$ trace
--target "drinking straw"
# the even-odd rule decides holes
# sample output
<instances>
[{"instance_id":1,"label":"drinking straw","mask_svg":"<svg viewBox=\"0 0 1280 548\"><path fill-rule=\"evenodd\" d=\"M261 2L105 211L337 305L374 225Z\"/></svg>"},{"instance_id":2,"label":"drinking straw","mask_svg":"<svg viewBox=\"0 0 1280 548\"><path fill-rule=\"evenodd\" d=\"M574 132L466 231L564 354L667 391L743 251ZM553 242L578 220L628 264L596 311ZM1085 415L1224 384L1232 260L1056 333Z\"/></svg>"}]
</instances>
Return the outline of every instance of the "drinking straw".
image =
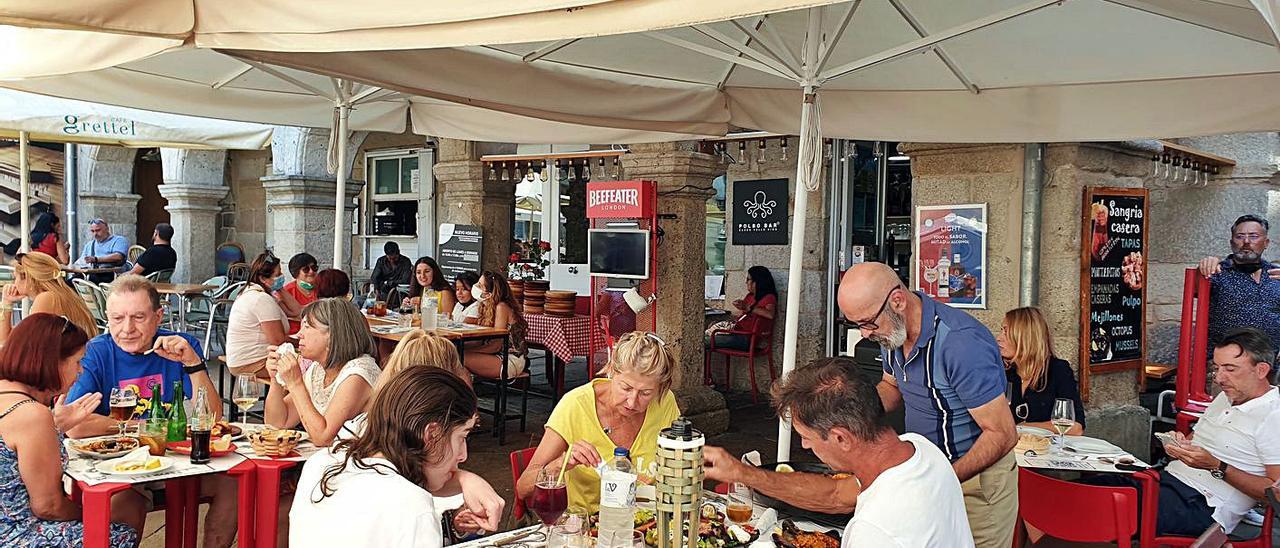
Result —
<instances>
[{"instance_id":1,"label":"drinking straw","mask_svg":"<svg viewBox=\"0 0 1280 548\"><path fill-rule=\"evenodd\" d=\"M562 461L562 465L558 476L557 477L555 485L560 485L563 481L563 476L566 470L568 461L570 456L567 449Z\"/></svg>"}]
</instances>

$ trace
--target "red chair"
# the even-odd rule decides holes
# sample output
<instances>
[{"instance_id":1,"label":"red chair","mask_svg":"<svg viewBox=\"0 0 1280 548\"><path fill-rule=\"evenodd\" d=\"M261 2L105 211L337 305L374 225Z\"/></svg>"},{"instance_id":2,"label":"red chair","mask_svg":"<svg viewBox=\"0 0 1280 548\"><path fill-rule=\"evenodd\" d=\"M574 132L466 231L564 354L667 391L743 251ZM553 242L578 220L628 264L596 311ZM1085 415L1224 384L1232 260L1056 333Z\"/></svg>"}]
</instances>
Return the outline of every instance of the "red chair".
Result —
<instances>
[{"instance_id":1,"label":"red chair","mask_svg":"<svg viewBox=\"0 0 1280 548\"><path fill-rule=\"evenodd\" d=\"M1019 468L1019 521L1055 538L1075 542L1116 542L1120 548L1130 547L1138 528L1138 491L1130 487L1100 487L1054 479L1024 468ZM1022 527L1016 527L1013 547L1023 546L1025 533Z\"/></svg>"},{"instance_id":2,"label":"red chair","mask_svg":"<svg viewBox=\"0 0 1280 548\"><path fill-rule=\"evenodd\" d=\"M1159 474L1152 469L1134 474L1136 478L1142 483L1143 505L1141 516L1142 530L1141 546L1145 548L1154 548L1162 546L1173 546L1180 547L1191 546L1197 541L1197 537L1165 536L1156 536L1155 531L1159 489ZM1230 546L1237 548L1272 548L1272 531L1274 516L1274 508L1268 507L1259 536L1253 539L1238 541L1230 541Z\"/></svg>"},{"instance_id":3,"label":"red chair","mask_svg":"<svg viewBox=\"0 0 1280 548\"><path fill-rule=\"evenodd\" d=\"M739 357L748 358L753 403L758 403L758 391L755 374L755 358L760 355L767 356L771 381L776 379L773 356L773 322L760 318L755 323L757 328L755 332L740 330L716 330L712 332L710 339L710 345L704 356L704 385L714 385L711 370L711 354L720 354L725 356L725 379L726 385L730 384L732 378L731 373L732 357ZM716 334L742 335L749 338L748 350L740 350L716 347Z\"/></svg>"},{"instance_id":4,"label":"red chair","mask_svg":"<svg viewBox=\"0 0 1280 548\"><path fill-rule=\"evenodd\" d=\"M509 456L513 481L513 485L518 483L520 477L528 466L530 460L537 448L535 446L511 452ZM518 521L523 518L526 512L525 501L516 494L513 512L513 518Z\"/></svg>"}]
</instances>

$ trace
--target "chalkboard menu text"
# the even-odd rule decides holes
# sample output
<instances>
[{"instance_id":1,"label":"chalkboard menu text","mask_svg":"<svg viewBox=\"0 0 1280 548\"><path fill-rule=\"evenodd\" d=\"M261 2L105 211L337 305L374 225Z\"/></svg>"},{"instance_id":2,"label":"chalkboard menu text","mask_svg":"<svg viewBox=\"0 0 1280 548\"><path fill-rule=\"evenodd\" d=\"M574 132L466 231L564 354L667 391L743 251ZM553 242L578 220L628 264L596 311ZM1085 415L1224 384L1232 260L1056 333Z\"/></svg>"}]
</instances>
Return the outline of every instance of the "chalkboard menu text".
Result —
<instances>
[{"instance_id":1,"label":"chalkboard menu text","mask_svg":"<svg viewBox=\"0 0 1280 548\"><path fill-rule=\"evenodd\" d=\"M1081 276L1081 363L1088 366L1081 368L1082 395L1087 394L1087 373L1141 368L1145 360L1145 316L1148 195L1146 189L1086 188L1084 198Z\"/></svg>"}]
</instances>

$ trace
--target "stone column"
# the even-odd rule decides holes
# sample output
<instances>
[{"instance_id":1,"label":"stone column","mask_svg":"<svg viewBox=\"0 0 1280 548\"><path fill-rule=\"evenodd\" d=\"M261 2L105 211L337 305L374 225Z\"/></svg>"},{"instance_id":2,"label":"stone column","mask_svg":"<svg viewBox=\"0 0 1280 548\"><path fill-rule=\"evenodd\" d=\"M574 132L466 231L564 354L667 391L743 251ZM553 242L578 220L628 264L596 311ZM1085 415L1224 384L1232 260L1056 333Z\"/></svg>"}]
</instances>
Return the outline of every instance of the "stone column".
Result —
<instances>
[{"instance_id":1,"label":"stone column","mask_svg":"<svg viewBox=\"0 0 1280 548\"><path fill-rule=\"evenodd\" d=\"M272 143L272 175L261 178L265 194L267 217L267 244L284 262L295 254L306 251L316 257L322 268L332 266L350 272L352 246L346 245L347 255L335 261L333 256L334 218L336 178L326 170L329 131L306 128L276 127ZM355 212L355 198L363 192L364 182L350 179L346 183L343 226L336 228L350 238L351 215ZM348 144L348 158L356 158L355 154L368 134L364 132L353 132ZM359 280L353 278L353 288L358 290ZM245 250L252 256L253 250Z\"/></svg>"},{"instance_id":2,"label":"stone column","mask_svg":"<svg viewBox=\"0 0 1280 548\"><path fill-rule=\"evenodd\" d=\"M437 207L439 223L465 224L479 226L483 237L481 269L505 273L512 233L515 193L515 184L491 179L480 159L479 144L475 142L441 138L438 145L436 162L433 169L437 186Z\"/></svg>"},{"instance_id":3,"label":"stone column","mask_svg":"<svg viewBox=\"0 0 1280 548\"><path fill-rule=\"evenodd\" d=\"M631 145L631 153L621 157L626 179L655 181L658 186L658 212L661 235L657 249L658 276L657 319L658 333L674 351L679 369L679 378L675 390L680 408L705 433L723 432L728 428L729 414L724 396L702 384L704 322L704 269L706 200L713 195L712 180L725 169L714 156L697 152L695 144L686 141Z\"/></svg>"},{"instance_id":4,"label":"stone column","mask_svg":"<svg viewBox=\"0 0 1280 548\"><path fill-rule=\"evenodd\" d=\"M114 233L130 236L136 233L137 205L142 196L133 193L133 172L136 149L104 145L80 145L80 159L78 166L80 185L78 217L81 225L74 227L66 226L64 230L80 230L82 246L88 237L87 222L95 218L101 218L107 221ZM80 257L81 249L70 250L73 261Z\"/></svg>"},{"instance_id":5,"label":"stone column","mask_svg":"<svg viewBox=\"0 0 1280 548\"><path fill-rule=\"evenodd\" d=\"M216 248L218 244L218 215L221 211L220 202L230 190L224 183L226 150L187 150L162 148L161 152L164 184L159 188L160 194L169 202L166 208L170 213L170 223L174 229L172 246L179 255L172 280L179 283L198 283L214 275ZM148 241L138 245L149 245Z\"/></svg>"}]
</instances>

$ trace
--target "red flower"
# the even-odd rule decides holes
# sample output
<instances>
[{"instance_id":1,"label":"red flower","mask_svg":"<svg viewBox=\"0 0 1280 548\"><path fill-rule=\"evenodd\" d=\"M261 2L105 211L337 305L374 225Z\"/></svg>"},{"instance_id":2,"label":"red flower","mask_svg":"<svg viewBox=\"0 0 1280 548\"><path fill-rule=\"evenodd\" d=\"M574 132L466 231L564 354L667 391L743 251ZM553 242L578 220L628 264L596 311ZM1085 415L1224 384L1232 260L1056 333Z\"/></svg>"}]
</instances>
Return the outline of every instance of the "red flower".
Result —
<instances>
[{"instance_id":1,"label":"red flower","mask_svg":"<svg viewBox=\"0 0 1280 548\"><path fill-rule=\"evenodd\" d=\"M521 256L517 253L512 253L509 257L509 262L514 263L519 261Z\"/></svg>"},{"instance_id":2,"label":"red flower","mask_svg":"<svg viewBox=\"0 0 1280 548\"><path fill-rule=\"evenodd\" d=\"M549 251L551 248L550 243L545 241L541 241L540 243L539 241L539 248L544 251Z\"/></svg>"}]
</instances>

